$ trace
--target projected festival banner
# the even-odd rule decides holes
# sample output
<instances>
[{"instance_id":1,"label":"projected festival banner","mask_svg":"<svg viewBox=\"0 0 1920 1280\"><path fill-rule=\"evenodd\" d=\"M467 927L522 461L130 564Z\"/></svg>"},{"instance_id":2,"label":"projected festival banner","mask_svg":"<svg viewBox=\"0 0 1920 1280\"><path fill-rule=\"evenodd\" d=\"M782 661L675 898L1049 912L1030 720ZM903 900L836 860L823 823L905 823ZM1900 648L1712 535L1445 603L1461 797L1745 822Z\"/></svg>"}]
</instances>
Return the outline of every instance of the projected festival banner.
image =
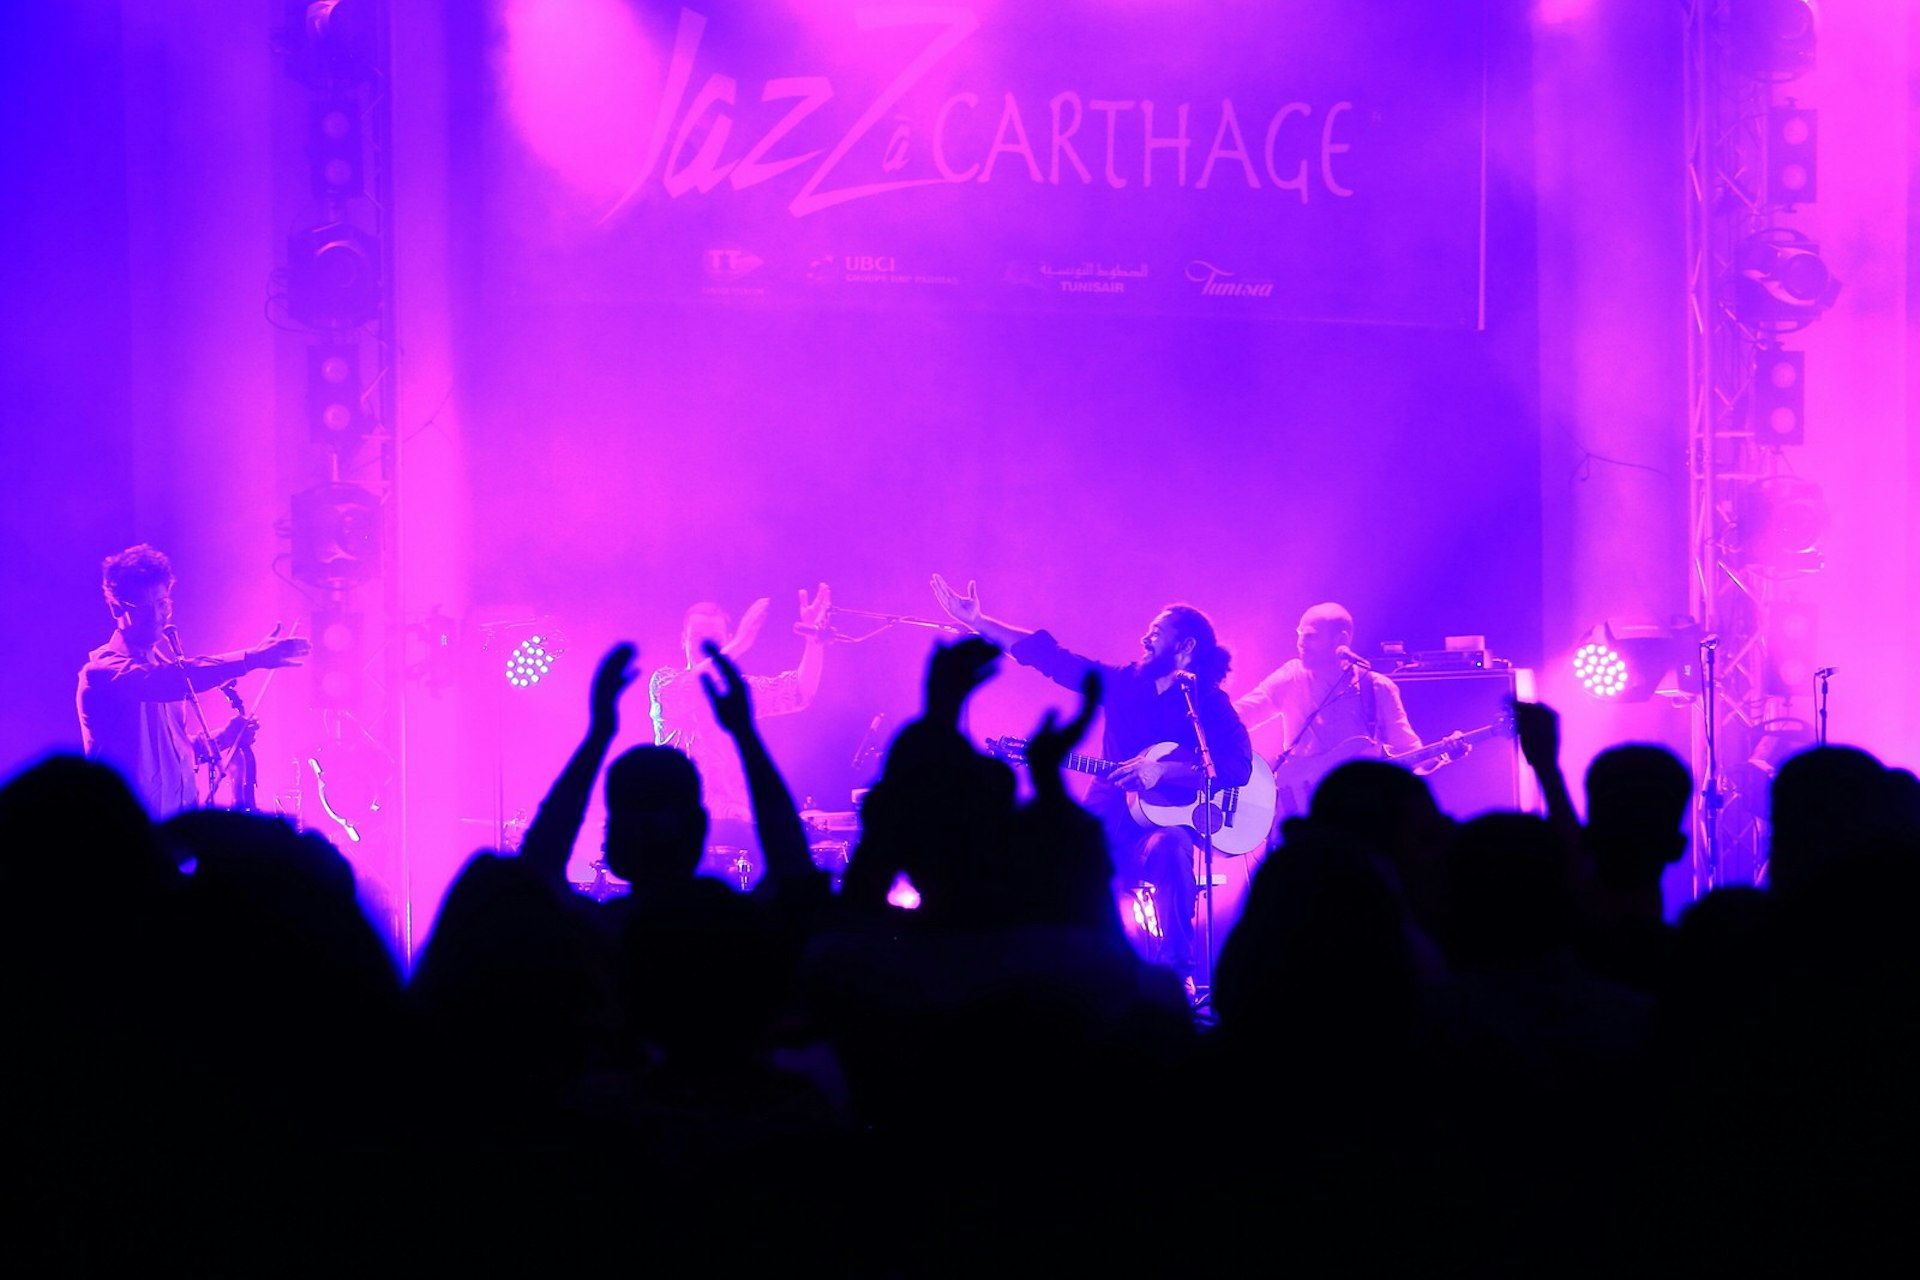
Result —
<instances>
[{"instance_id":1,"label":"projected festival banner","mask_svg":"<svg viewBox=\"0 0 1920 1280\"><path fill-rule=\"evenodd\" d=\"M503 220L523 283L585 300L710 299L742 305L1222 316L1444 326L1478 324L1482 267L1483 23L1480 0L1072 1L895 6L831 0L672 5L644 0L499 0L493 65L502 125L487 203Z\"/></svg>"}]
</instances>

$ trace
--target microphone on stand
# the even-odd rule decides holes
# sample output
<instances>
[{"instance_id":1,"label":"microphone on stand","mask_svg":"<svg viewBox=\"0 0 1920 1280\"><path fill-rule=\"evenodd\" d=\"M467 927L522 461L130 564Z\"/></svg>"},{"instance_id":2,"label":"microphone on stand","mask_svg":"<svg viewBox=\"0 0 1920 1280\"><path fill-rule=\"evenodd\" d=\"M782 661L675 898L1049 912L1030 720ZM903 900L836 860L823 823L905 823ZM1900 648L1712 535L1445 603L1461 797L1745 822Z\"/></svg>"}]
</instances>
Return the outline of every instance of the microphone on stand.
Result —
<instances>
[{"instance_id":1,"label":"microphone on stand","mask_svg":"<svg viewBox=\"0 0 1920 1280\"><path fill-rule=\"evenodd\" d=\"M1837 673L1837 666L1830 666L1818 669L1813 673L1817 678L1828 678Z\"/></svg>"},{"instance_id":2,"label":"microphone on stand","mask_svg":"<svg viewBox=\"0 0 1920 1280\"><path fill-rule=\"evenodd\" d=\"M1362 669L1371 670L1373 665L1370 661L1362 657L1345 644L1337 647L1335 652L1337 656L1344 659L1351 664Z\"/></svg>"},{"instance_id":3,"label":"microphone on stand","mask_svg":"<svg viewBox=\"0 0 1920 1280\"><path fill-rule=\"evenodd\" d=\"M851 768L861 768L871 764L878 759L881 732L887 713L883 711L875 715L852 757Z\"/></svg>"},{"instance_id":4,"label":"microphone on stand","mask_svg":"<svg viewBox=\"0 0 1920 1280\"><path fill-rule=\"evenodd\" d=\"M835 610L829 607L819 624L809 624L797 621L792 625L795 634L811 639L817 638L822 640L831 639L837 634L830 623Z\"/></svg>"},{"instance_id":5,"label":"microphone on stand","mask_svg":"<svg viewBox=\"0 0 1920 1280\"><path fill-rule=\"evenodd\" d=\"M177 659L185 656L177 628L170 623L161 628L162 634L167 640Z\"/></svg>"},{"instance_id":6,"label":"microphone on stand","mask_svg":"<svg viewBox=\"0 0 1920 1280\"><path fill-rule=\"evenodd\" d=\"M1715 634L1709 634L1701 639L1698 646L1705 651L1715 651L1719 642L1719 637Z\"/></svg>"}]
</instances>

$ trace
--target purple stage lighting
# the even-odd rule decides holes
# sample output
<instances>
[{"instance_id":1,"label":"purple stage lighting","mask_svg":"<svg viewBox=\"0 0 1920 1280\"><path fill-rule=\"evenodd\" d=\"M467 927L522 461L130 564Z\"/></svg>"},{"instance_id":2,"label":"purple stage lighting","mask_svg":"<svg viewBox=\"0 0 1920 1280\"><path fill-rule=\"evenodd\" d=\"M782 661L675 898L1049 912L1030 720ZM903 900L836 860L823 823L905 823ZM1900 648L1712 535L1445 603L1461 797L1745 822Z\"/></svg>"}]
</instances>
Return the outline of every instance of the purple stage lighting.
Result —
<instances>
[{"instance_id":1,"label":"purple stage lighting","mask_svg":"<svg viewBox=\"0 0 1920 1280\"><path fill-rule=\"evenodd\" d=\"M548 648L548 641L540 635L533 635L520 643L506 660L506 680L516 688L527 688L537 684L550 672L552 663L558 656L558 650Z\"/></svg>"}]
</instances>

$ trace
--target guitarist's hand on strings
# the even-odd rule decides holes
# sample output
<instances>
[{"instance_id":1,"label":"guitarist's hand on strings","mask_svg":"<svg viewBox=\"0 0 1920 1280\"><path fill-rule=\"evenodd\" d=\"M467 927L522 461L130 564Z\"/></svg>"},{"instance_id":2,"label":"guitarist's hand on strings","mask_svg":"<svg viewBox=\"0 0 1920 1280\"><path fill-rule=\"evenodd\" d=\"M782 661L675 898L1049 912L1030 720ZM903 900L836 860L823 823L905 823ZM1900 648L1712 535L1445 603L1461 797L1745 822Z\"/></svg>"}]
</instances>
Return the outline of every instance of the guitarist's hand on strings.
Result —
<instances>
[{"instance_id":1,"label":"guitarist's hand on strings","mask_svg":"<svg viewBox=\"0 0 1920 1280\"><path fill-rule=\"evenodd\" d=\"M1124 791L1142 792L1151 790L1160 784L1165 777L1168 767L1164 761L1150 759L1142 755L1117 764L1106 776L1113 785Z\"/></svg>"},{"instance_id":2,"label":"guitarist's hand on strings","mask_svg":"<svg viewBox=\"0 0 1920 1280\"><path fill-rule=\"evenodd\" d=\"M1455 762L1463 758L1471 751L1472 745L1461 732L1455 731L1435 745L1443 748L1438 755L1416 767L1413 771L1416 775L1425 776L1432 773L1447 764Z\"/></svg>"},{"instance_id":3,"label":"guitarist's hand on strings","mask_svg":"<svg viewBox=\"0 0 1920 1280\"><path fill-rule=\"evenodd\" d=\"M251 716L235 715L223 726L214 740L222 756L232 753L242 745L252 745L260 726L258 719Z\"/></svg>"}]
</instances>

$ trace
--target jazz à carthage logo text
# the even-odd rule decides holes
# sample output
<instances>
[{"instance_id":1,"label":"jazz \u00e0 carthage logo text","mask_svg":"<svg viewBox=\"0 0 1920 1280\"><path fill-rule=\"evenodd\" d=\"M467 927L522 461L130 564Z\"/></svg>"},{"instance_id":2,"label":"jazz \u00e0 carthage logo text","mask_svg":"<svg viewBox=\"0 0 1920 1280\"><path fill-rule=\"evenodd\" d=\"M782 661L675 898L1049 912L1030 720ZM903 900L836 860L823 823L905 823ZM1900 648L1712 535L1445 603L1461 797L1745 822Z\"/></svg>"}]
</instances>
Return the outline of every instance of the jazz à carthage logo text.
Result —
<instances>
[{"instance_id":1,"label":"jazz \u00e0 carthage logo text","mask_svg":"<svg viewBox=\"0 0 1920 1280\"><path fill-rule=\"evenodd\" d=\"M947 95L930 119L909 130L898 123L902 101L980 28L979 17L969 9L876 7L856 11L863 29L926 25L933 34L868 101L843 100L827 74L771 76L754 87L722 68L707 69L700 53L708 19L690 8L681 10L663 89L637 175L604 217L613 217L656 177L668 197L705 196L723 187L741 191L783 178L798 184L787 208L797 218L850 202L929 185L1017 181L1058 186L1100 186L1117 191L1168 185L1196 191L1231 186L1289 194L1306 203L1316 192L1341 199L1355 194L1342 182L1352 102L1341 99L1321 106L1295 100L1244 112L1229 96L1202 103L1159 104L1150 97L1089 97L1072 88L1028 99L1008 89L996 97L963 90ZM769 127L749 137L738 108L744 97L763 103L792 103ZM864 141L882 136L880 162L862 173L846 159ZM979 142L991 118L991 142Z\"/></svg>"}]
</instances>

